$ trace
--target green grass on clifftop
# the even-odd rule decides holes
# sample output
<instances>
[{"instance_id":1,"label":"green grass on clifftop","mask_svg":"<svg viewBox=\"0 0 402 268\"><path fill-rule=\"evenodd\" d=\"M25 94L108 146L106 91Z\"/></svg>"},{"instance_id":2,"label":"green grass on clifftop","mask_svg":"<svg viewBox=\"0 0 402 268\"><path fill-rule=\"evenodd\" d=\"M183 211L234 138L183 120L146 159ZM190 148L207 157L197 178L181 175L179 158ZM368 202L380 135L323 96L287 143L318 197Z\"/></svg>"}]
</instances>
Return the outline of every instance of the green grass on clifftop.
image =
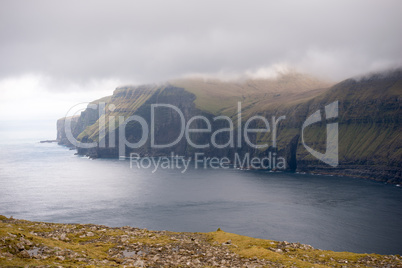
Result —
<instances>
[{"instance_id":1,"label":"green grass on clifftop","mask_svg":"<svg viewBox=\"0 0 402 268\"><path fill-rule=\"evenodd\" d=\"M307 245L269 240L259 239L228 233L220 230L209 233L177 233L165 231L152 231L130 227L112 228L100 225L64 224L33 222L4 217L0 215L0 267L7 267L148 267L402 267L402 262L399 255L358 254L347 252L338 252L319 250Z\"/></svg>"}]
</instances>

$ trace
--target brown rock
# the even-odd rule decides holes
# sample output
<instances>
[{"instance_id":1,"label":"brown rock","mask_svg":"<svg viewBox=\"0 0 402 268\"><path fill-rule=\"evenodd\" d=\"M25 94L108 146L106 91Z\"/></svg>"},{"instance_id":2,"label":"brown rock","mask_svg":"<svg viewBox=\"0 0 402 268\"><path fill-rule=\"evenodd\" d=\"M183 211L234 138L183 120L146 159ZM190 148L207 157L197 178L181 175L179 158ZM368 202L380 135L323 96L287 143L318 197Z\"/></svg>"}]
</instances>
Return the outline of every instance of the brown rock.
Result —
<instances>
[{"instance_id":1,"label":"brown rock","mask_svg":"<svg viewBox=\"0 0 402 268\"><path fill-rule=\"evenodd\" d=\"M20 252L19 255L20 257L25 258L30 258L30 253L29 255L28 251L24 250Z\"/></svg>"}]
</instances>

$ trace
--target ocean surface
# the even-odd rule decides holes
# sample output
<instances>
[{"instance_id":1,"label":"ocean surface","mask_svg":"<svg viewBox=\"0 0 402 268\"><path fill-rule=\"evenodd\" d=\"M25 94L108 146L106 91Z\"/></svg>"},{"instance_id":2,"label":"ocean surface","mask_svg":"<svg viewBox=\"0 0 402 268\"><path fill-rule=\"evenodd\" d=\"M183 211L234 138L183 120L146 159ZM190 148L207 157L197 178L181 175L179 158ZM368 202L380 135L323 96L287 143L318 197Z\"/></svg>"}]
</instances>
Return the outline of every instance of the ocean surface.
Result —
<instances>
[{"instance_id":1,"label":"ocean surface","mask_svg":"<svg viewBox=\"0 0 402 268\"><path fill-rule=\"evenodd\" d=\"M160 169L153 173L151 169L130 167L130 160L106 159L93 160L74 155L75 151L53 143L40 143L32 141L21 141L14 143L0 144L0 214L28 220L67 223L91 223L112 226L131 226L156 230L208 232L221 228L225 231L254 237L309 244L316 248L340 251L350 251L362 253L402 254L402 187L360 179L332 176L238 170L234 169L196 169L192 166L183 174L179 169Z\"/></svg>"}]
</instances>

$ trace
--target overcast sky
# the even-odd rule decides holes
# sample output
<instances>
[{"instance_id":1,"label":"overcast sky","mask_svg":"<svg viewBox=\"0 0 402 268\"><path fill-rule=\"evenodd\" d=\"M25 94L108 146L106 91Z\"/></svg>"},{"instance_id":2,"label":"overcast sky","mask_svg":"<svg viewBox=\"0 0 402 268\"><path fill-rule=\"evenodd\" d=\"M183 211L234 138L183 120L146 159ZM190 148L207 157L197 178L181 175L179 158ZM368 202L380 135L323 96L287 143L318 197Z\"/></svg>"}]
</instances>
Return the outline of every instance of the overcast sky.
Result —
<instances>
[{"instance_id":1,"label":"overcast sky","mask_svg":"<svg viewBox=\"0 0 402 268\"><path fill-rule=\"evenodd\" d=\"M215 75L268 74L277 68L291 68L335 81L364 73L402 65L402 0L314 1L205 1L165 1L35 1L1 0L0 5L0 118L10 117L10 111L17 103L32 110L31 116L50 118L58 116L76 101L89 101L111 93L118 85L156 82L191 74L202 74ZM15 118L25 115L13 111Z\"/></svg>"}]
</instances>

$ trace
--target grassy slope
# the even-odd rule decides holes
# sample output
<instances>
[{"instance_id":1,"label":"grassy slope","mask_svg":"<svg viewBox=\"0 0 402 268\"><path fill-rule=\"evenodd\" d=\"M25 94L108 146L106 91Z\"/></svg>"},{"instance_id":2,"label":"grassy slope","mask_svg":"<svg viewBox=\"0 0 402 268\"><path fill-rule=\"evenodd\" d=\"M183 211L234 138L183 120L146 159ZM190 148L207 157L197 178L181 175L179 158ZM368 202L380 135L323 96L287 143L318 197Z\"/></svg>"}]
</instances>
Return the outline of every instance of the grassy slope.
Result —
<instances>
[{"instance_id":1,"label":"grassy slope","mask_svg":"<svg viewBox=\"0 0 402 268\"><path fill-rule=\"evenodd\" d=\"M266 79L225 82L217 80L191 79L174 80L170 82L173 86L181 87L196 95L195 105L198 109L209 112L216 115L224 115L229 116L236 127L238 106L237 102L241 102L242 110L242 120L243 125L247 119L254 115L264 115L268 120L271 125L271 116L278 116L286 114L289 119L289 111L293 110L299 105L308 102L318 95L322 94L327 91L332 84L304 74L296 73L283 74L274 79ZM299 132L299 128L287 127L285 132L278 136L278 145L283 148L287 145L291 138ZM271 144L272 137L270 133L258 134L257 144ZM284 109L288 110L284 113Z\"/></svg>"},{"instance_id":2,"label":"grassy slope","mask_svg":"<svg viewBox=\"0 0 402 268\"><path fill-rule=\"evenodd\" d=\"M337 84L327 91L313 99L311 105L312 109L309 114L324 105L339 100L339 150L340 161L347 163L352 162L356 164L393 165L397 165L401 158L402 152L402 141L401 137L402 127L400 124L402 117L400 110L400 101L402 97L402 71L389 78L385 78L379 75L358 80L349 79ZM310 140L315 141L319 140L325 142L325 127L319 127L315 126L316 131L310 131ZM299 158L312 159L310 155L304 152Z\"/></svg>"},{"instance_id":3,"label":"grassy slope","mask_svg":"<svg viewBox=\"0 0 402 268\"><path fill-rule=\"evenodd\" d=\"M280 76L274 79L267 79L251 80L223 82L215 79L206 80L199 78L175 80L169 82L173 85L184 88L188 91L196 95L195 103L197 108L211 113L217 115L224 114L222 115L233 116L237 111L237 102L242 102L243 111L245 111L245 117L252 114L263 111L271 107L278 107L283 104L288 104L307 99L317 94L317 89L330 87L331 83L319 80L309 76L297 73L288 73Z\"/></svg>"},{"instance_id":4,"label":"grassy slope","mask_svg":"<svg viewBox=\"0 0 402 268\"><path fill-rule=\"evenodd\" d=\"M198 233L187 233L157 232L126 227L120 228L92 225L44 223L10 219L0 215L0 267L22 267L28 265L37 266L42 265L70 267L108 267L113 266L122 267L128 258L117 258L115 254L133 244L148 248L151 252L154 247L160 252L162 248L176 247L179 240L189 241L195 252L213 248L218 255L228 251L236 254L241 261L264 260L274 266L293 267L357 267L378 266L401 267L402 263L399 256L390 256L374 254L358 254L347 252L337 252L314 249L310 246L297 243L280 242L269 240L259 239L218 231L204 234ZM25 251L34 248L46 248L48 253L44 254L45 258L23 257L20 241L24 241ZM190 260L207 260L198 254L190 255ZM155 258L151 253L142 259L146 262ZM67 239L61 240L60 234L67 232ZM92 236L83 237L82 234L92 232ZM212 267L201 262L201 267ZM184 264L177 264L169 267L180 267ZM185 255L189 251L183 251L180 255ZM160 262L164 262L163 258Z\"/></svg>"},{"instance_id":5,"label":"grassy slope","mask_svg":"<svg viewBox=\"0 0 402 268\"><path fill-rule=\"evenodd\" d=\"M104 116L103 116L97 121L92 125L87 127L78 137L78 140L82 140L84 137L88 137L91 141L98 141L99 133L99 120L105 120L105 130L114 130L118 125L119 120L119 116L123 116L126 118L134 114L137 109L147 100L151 97L154 92L159 88L164 88L157 85L145 85L147 86L129 87L119 88L115 90L114 95L100 99L93 102L97 104L100 102L106 103L105 109L106 111ZM115 116L115 126L109 127L109 119L111 116ZM111 108L110 104L114 104L114 109Z\"/></svg>"},{"instance_id":6,"label":"grassy slope","mask_svg":"<svg viewBox=\"0 0 402 268\"><path fill-rule=\"evenodd\" d=\"M337 252L325 250L314 249L306 244L298 248L291 247L296 243L281 242L270 240L260 239L243 236L235 234L217 231L217 232L208 233L208 235L212 240L221 243L230 240L234 246L231 249L236 253L247 258L252 258L254 257L267 259L276 263L280 263L286 267L290 267L294 266L299 267L365 267L367 266L360 262L363 259L368 257L381 258L381 255L377 254L360 254L348 252ZM277 252L272 249L282 249L282 251Z\"/></svg>"}]
</instances>

